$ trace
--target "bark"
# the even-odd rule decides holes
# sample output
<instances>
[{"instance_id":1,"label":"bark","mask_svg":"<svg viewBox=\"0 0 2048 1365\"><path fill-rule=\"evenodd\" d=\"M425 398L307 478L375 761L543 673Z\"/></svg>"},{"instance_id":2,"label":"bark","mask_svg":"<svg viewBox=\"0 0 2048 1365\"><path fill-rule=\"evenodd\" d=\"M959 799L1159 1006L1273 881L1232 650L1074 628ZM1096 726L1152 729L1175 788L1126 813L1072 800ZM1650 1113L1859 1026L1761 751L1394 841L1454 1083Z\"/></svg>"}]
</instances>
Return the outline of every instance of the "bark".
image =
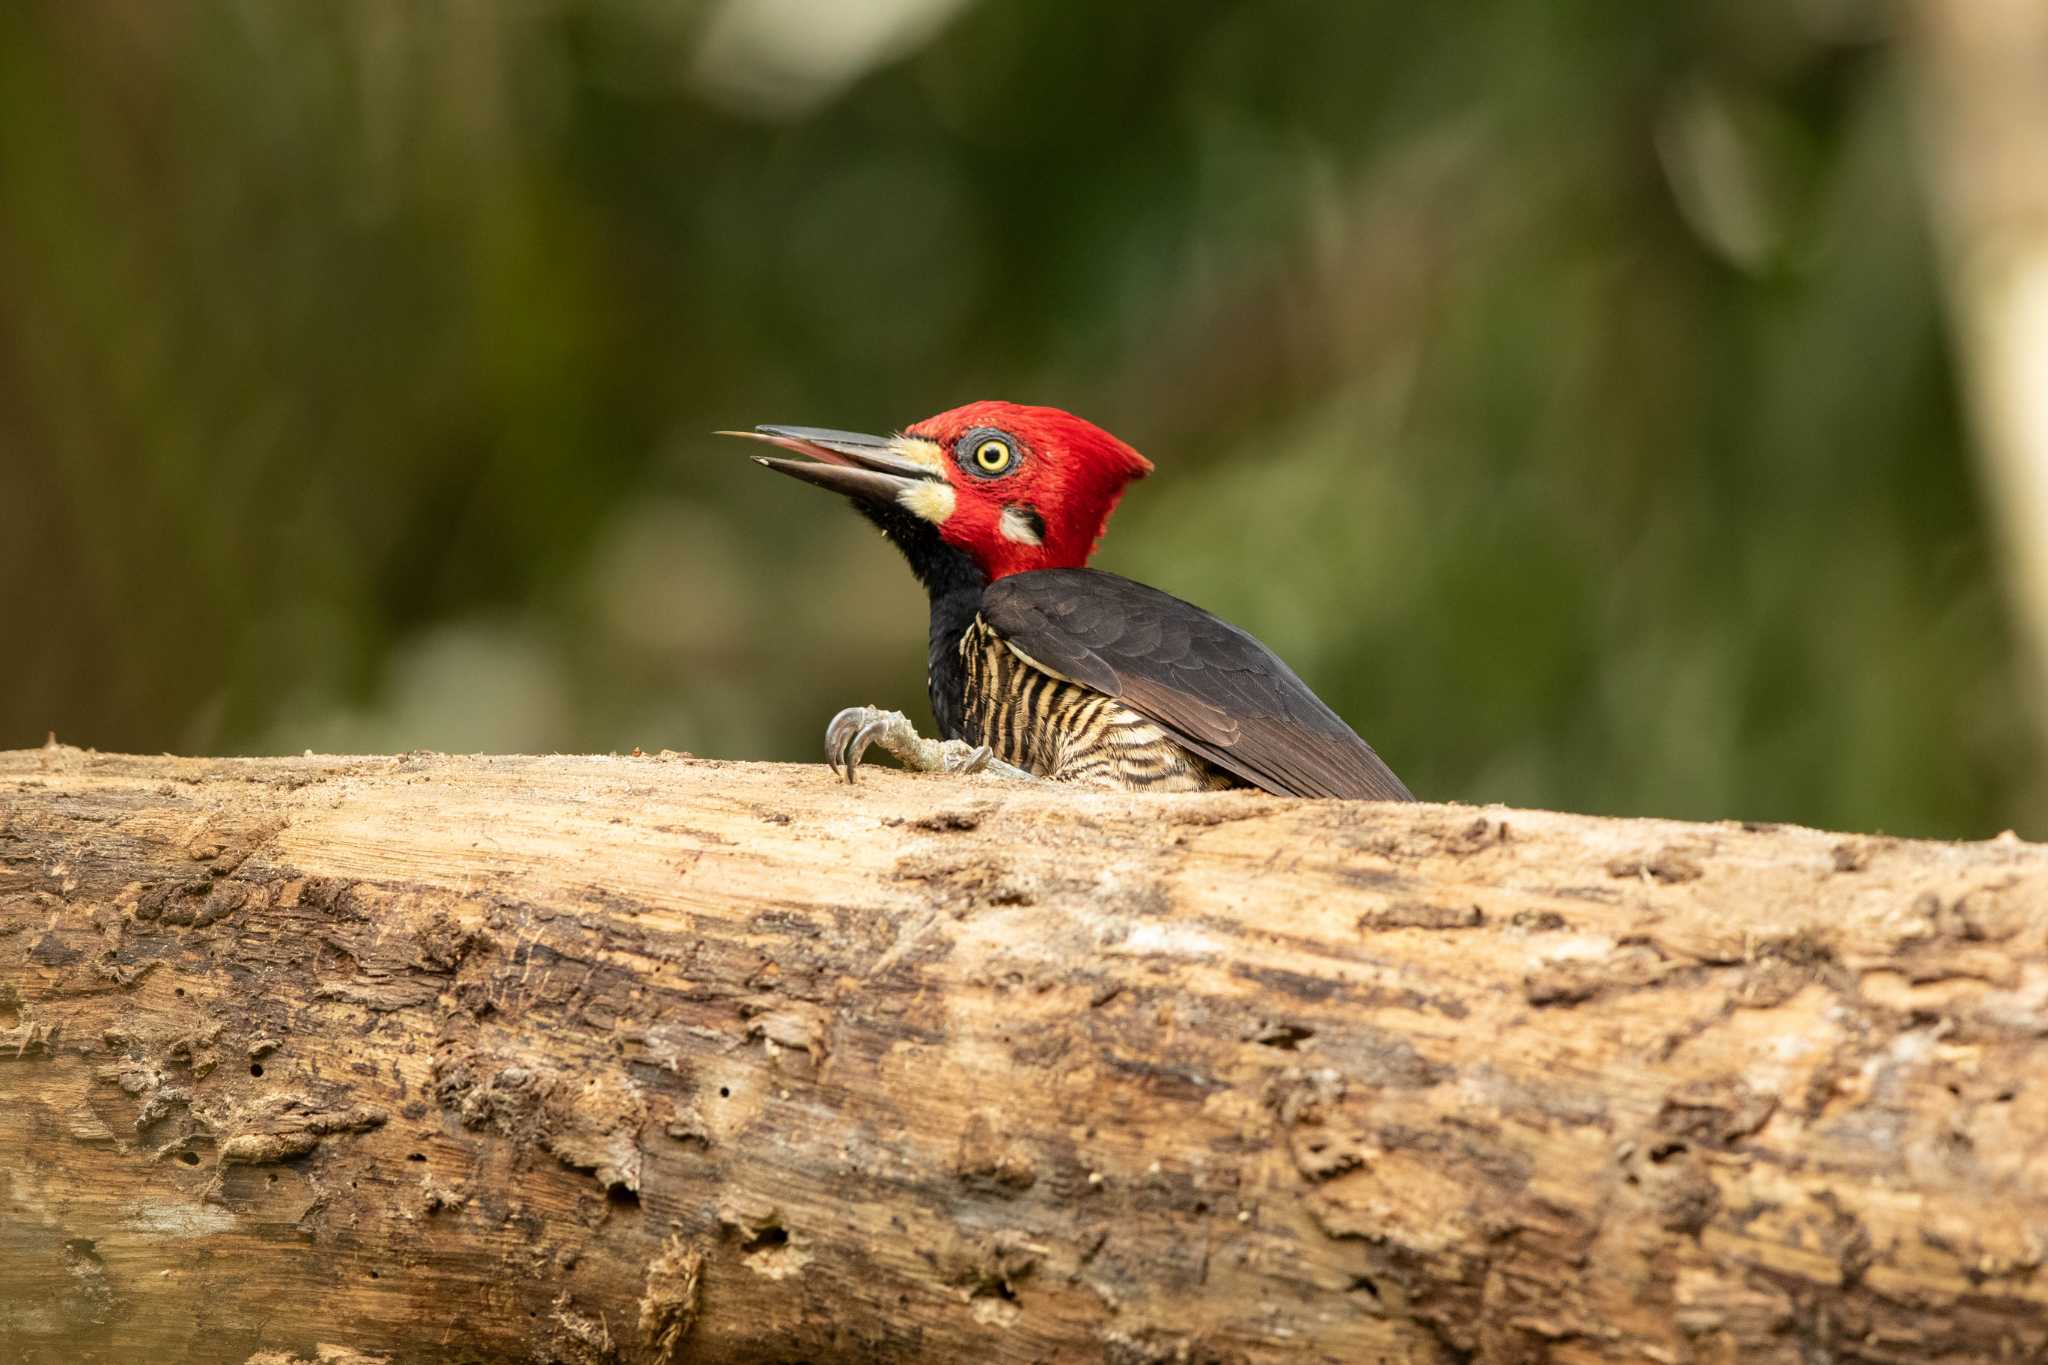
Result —
<instances>
[{"instance_id":1,"label":"bark","mask_svg":"<svg viewBox=\"0 0 2048 1365\"><path fill-rule=\"evenodd\" d=\"M1286 801L1254 794L1131 798L871 770L850 790L817 768L649 758L397 758L230 761L104 756L57 748L0 755L0 1349L6 1360L1119 1361L1935 1361L2048 1359L2048 850L2011 838L1961 845L1449 806Z\"/></svg>"},{"instance_id":2,"label":"bark","mask_svg":"<svg viewBox=\"0 0 2048 1365\"><path fill-rule=\"evenodd\" d=\"M2039 0L1916 0L1907 7L1919 59L1923 145L1934 218L1942 236L1965 385L1979 438L1988 506L2002 536L2037 723L2048 736L2048 7Z\"/></svg>"}]
</instances>

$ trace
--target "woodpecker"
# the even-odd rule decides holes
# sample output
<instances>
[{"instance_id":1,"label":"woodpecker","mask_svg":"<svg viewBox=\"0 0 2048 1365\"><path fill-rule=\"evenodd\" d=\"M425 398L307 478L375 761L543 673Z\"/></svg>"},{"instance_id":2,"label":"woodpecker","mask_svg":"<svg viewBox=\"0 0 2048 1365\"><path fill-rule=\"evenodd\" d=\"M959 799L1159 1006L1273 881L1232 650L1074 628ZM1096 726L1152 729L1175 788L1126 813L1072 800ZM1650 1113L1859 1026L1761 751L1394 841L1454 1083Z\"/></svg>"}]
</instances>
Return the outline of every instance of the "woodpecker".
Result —
<instances>
[{"instance_id":1,"label":"woodpecker","mask_svg":"<svg viewBox=\"0 0 2048 1365\"><path fill-rule=\"evenodd\" d=\"M866 749L876 743L913 770L986 772L1125 790L1188 791L1249 787L1289 796L1413 800L1411 792L1374 751L1259 640L1193 605L1134 580L1086 567L1126 486L1153 468L1135 449L1100 428L1060 409L983 400L941 413L888 438L792 425L722 433L764 441L803 458L755 457L765 467L844 496L903 553L930 600L929 696L942 739L927 739L899 712L856 706L840 712L826 729L827 761L851 782Z\"/></svg>"}]
</instances>

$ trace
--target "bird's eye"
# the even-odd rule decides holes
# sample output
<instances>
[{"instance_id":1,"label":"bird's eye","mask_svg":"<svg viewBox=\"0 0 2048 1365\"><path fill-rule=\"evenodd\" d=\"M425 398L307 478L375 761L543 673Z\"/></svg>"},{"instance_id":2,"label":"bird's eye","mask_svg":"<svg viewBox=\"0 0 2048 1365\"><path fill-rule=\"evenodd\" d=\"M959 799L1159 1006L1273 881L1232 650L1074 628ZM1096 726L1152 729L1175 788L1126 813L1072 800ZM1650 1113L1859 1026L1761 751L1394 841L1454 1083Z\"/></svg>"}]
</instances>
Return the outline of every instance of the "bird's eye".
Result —
<instances>
[{"instance_id":1,"label":"bird's eye","mask_svg":"<svg viewBox=\"0 0 2048 1365\"><path fill-rule=\"evenodd\" d=\"M1001 439L992 437L979 441L973 449L973 460L979 470L988 474L999 474L1008 469L1013 459L1013 453L1008 443Z\"/></svg>"}]
</instances>

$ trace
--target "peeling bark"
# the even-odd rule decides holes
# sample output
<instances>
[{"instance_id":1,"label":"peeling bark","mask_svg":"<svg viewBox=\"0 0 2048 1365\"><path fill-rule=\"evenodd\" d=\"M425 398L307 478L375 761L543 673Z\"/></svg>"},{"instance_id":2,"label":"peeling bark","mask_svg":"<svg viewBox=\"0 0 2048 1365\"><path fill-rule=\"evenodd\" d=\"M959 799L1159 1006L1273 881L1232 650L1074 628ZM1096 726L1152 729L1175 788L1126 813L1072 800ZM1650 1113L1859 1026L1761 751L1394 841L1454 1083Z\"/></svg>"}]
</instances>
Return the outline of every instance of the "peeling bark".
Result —
<instances>
[{"instance_id":1,"label":"peeling bark","mask_svg":"<svg viewBox=\"0 0 2048 1365\"><path fill-rule=\"evenodd\" d=\"M2048 851L2009 838L1962 845L1472 808L1286 801L1249 793L1130 798L874 771L850 789L818 769L647 758L403 758L222 761L103 756L56 748L0 756L0 1356L39 1361L1504 1361L2048 1360Z\"/></svg>"}]
</instances>

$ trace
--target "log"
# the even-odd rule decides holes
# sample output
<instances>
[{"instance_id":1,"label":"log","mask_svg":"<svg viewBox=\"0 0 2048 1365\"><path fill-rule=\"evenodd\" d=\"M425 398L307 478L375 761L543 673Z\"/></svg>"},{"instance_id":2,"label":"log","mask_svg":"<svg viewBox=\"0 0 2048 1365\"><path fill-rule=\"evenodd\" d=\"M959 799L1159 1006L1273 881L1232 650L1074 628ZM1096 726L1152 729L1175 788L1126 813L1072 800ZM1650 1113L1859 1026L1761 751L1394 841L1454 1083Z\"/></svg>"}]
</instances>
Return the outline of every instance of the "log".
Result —
<instances>
[{"instance_id":1,"label":"log","mask_svg":"<svg viewBox=\"0 0 2048 1365\"><path fill-rule=\"evenodd\" d=\"M1251 793L1142 798L871 770L851 789L814 767L628 757L196 759L109 756L56 747L0 755L0 1358L19 1361L1481 1361L1936 1362L2048 1358L2048 851L2008 835L1972 845L1452 806L1289 801Z\"/></svg>"}]
</instances>

